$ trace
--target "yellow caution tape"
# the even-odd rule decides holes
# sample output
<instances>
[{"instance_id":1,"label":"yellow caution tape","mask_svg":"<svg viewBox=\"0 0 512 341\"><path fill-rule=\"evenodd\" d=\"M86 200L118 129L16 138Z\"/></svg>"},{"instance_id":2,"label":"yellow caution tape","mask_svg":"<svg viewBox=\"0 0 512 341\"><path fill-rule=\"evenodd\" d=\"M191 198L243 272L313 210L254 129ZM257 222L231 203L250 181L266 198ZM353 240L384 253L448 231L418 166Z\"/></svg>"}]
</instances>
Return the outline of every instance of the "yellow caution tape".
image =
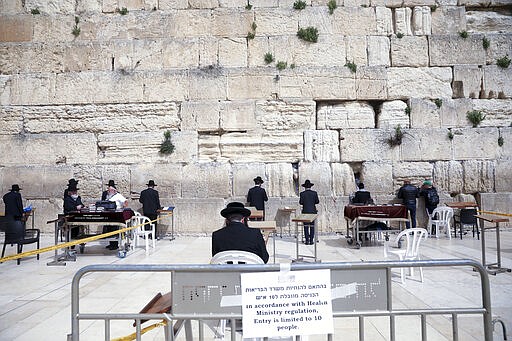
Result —
<instances>
[{"instance_id":1,"label":"yellow caution tape","mask_svg":"<svg viewBox=\"0 0 512 341\"><path fill-rule=\"evenodd\" d=\"M147 224L139 224L139 225L122 228L118 230L97 235L73 241L51 246L46 247L13 255L7 256L0 259L0 263L21 258L35 255L46 252L53 251L59 249L81 244L93 241L107 237L112 236L128 231L135 229L142 226ZM150 223L160 220L167 215L173 215L171 214L166 214L161 217L150 221ZM105 225L108 225L108 222L105 222Z\"/></svg>"},{"instance_id":2,"label":"yellow caution tape","mask_svg":"<svg viewBox=\"0 0 512 341\"><path fill-rule=\"evenodd\" d=\"M162 320L162 321L149 326L142 329L141 331L141 335L145 333L158 327L166 326L168 322L166 320ZM126 336L113 339L110 340L112 341L131 341L136 339L136 333L132 333L132 334Z\"/></svg>"},{"instance_id":3,"label":"yellow caution tape","mask_svg":"<svg viewBox=\"0 0 512 341\"><path fill-rule=\"evenodd\" d=\"M484 211L478 210L479 213L489 214L493 215L502 216L512 217L512 214L497 212L488 211Z\"/></svg>"}]
</instances>

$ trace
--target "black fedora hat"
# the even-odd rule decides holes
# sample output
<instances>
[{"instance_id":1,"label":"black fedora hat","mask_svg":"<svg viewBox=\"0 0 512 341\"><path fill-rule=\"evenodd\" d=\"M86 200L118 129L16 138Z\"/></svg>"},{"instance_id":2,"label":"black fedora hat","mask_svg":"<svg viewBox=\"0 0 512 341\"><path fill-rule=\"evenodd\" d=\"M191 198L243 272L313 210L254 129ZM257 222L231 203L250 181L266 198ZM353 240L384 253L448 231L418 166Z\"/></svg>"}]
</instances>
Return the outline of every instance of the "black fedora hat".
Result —
<instances>
[{"instance_id":1,"label":"black fedora hat","mask_svg":"<svg viewBox=\"0 0 512 341\"><path fill-rule=\"evenodd\" d=\"M252 180L256 183L254 184L262 184L264 183L263 179L259 176L257 176L257 177Z\"/></svg>"},{"instance_id":2,"label":"black fedora hat","mask_svg":"<svg viewBox=\"0 0 512 341\"><path fill-rule=\"evenodd\" d=\"M18 184L13 184L11 188L11 191L19 191L23 189L21 188L20 188Z\"/></svg>"},{"instance_id":3,"label":"black fedora hat","mask_svg":"<svg viewBox=\"0 0 512 341\"><path fill-rule=\"evenodd\" d=\"M74 192L80 190L77 187L77 183L72 183L74 184L68 184L68 189L67 187L68 192Z\"/></svg>"},{"instance_id":4,"label":"black fedora hat","mask_svg":"<svg viewBox=\"0 0 512 341\"><path fill-rule=\"evenodd\" d=\"M147 184L145 185L150 186L157 186L154 181L155 180L149 180Z\"/></svg>"},{"instance_id":5,"label":"black fedora hat","mask_svg":"<svg viewBox=\"0 0 512 341\"><path fill-rule=\"evenodd\" d=\"M245 217L249 217L251 215L251 211L249 209L245 208L243 203L239 202L232 202L228 204L227 204L226 208L225 208L219 213L225 218L226 218L233 214L240 214Z\"/></svg>"},{"instance_id":6,"label":"black fedora hat","mask_svg":"<svg viewBox=\"0 0 512 341\"><path fill-rule=\"evenodd\" d=\"M68 186L73 184L77 185L79 181L80 180L77 180L73 178L72 178L68 180Z\"/></svg>"},{"instance_id":7,"label":"black fedora hat","mask_svg":"<svg viewBox=\"0 0 512 341\"><path fill-rule=\"evenodd\" d=\"M306 188L309 188L313 186L314 184L313 182L312 184L308 178L304 183L305 184L300 185Z\"/></svg>"},{"instance_id":8,"label":"black fedora hat","mask_svg":"<svg viewBox=\"0 0 512 341\"><path fill-rule=\"evenodd\" d=\"M107 184L106 185L111 187L116 188L117 185L115 184L114 180L109 180Z\"/></svg>"}]
</instances>

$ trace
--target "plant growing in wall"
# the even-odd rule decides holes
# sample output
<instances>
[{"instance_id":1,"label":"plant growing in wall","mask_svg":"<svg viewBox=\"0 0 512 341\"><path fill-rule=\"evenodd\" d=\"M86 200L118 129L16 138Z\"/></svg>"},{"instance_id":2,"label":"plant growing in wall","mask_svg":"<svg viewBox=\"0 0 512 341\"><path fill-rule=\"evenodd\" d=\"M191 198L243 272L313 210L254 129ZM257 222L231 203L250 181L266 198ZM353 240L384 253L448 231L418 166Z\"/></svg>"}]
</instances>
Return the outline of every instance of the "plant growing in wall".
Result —
<instances>
[{"instance_id":1,"label":"plant growing in wall","mask_svg":"<svg viewBox=\"0 0 512 341\"><path fill-rule=\"evenodd\" d=\"M127 15L129 12L127 8L125 7L120 8L122 9L117 9L118 13L122 15Z\"/></svg>"},{"instance_id":2,"label":"plant growing in wall","mask_svg":"<svg viewBox=\"0 0 512 341\"><path fill-rule=\"evenodd\" d=\"M266 64L269 64L273 62L274 61L274 57L272 53L268 52L264 55L264 60Z\"/></svg>"},{"instance_id":3,"label":"plant growing in wall","mask_svg":"<svg viewBox=\"0 0 512 341\"><path fill-rule=\"evenodd\" d=\"M400 32L399 31L396 35L397 38L399 39L403 38L404 34Z\"/></svg>"},{"instance_id":4,"label":"plant growing in wall","mask_svg":"<svg viewBox=\"0 0 512 341\"><path fill-rule=\"evenodd\" d=\"M73 28L72 33L75 37L78 37L80 33L80 29L78 25L80 20L79 17L75 16L75 24Z\"/></svg>"},{"instance_id":5,"label":"plant growing in wall","mask_svg":"<svg viewBox=\"0 0 512 341\"><path fill-rule=\"evenodd\" d=\"M277 69L279 70L283 70L287 68L287 62L282 61L278 61L276 65Z\"/></svg>"},{"instance_id":6,"label":"plant growing in wall","mask_svg":"<svg viewBox=\"0 0 512 341\"><path fill-rule=\"evenodd\" d=\"M40 14L40 12L38 8L34 8L36 9L31 9L31 11L30 11L32 15L36 15Z\"/></svg>"},{"instance_id":7,"label":"plant growing in wall","mask_svg":"<svg viewBox=\"0 0 512 341\"><path fill-rule=\"evenodd\" d=\"M404 134L404 133L402 130L400 125L398 125L395 127L394 134L390 136L390 137L387 141L390 146L392 147L396 146L401 145Z\"/></svg>"},{"instance_id":8,"label":"plant growing in wall","mask_svg":"<svg viewBox=\"0 0 512 341\"><path fill-rule=\"evenodd\" d=\"M511 59L507 57L509 56L507 55L501 58L497 59L497 65L501 68L505 69L509 67L511 62Z\"/></svg>"},{"instance_id":9,"label":"plant growing in wall","mask_svg":"<svg viewBox=\"0 0 512 341\"><path fill-rule=\"evenodd\" d=\"M409 116L411 114L411 110L410 106L407 105L405 109L405 113Z\"/></svg>"},{"instance_id":10,"label":"plant growing in wall","mask_svg":"<svg viewBox=\"0 0 512 341\"><path fill-rule=\"evenodd\" d=\"M466 115L467 119L471 122L473 127L476 127L485 119L486 115L484 115L481 111L475 110L471 110L473 111L468 111Z\"/></svg>"},{"instance_id":11,"label":"plant growing in wall","mask_svg":"<svg viewBox=\"0 0 512 341\"><path fill-rule=\"evenodd\" d=\"M248 2L246 6L245 7L246 10L251 10L252 9L252 5Z\"/></svg>"},{"instance_id":12,"label":"plant growing in wall","mask_svg":"<svg viewBox=\"0 0 512 341\"><path fill-rule=\"evenodd\" d=\"M293 69L295 69L296 66L295 63L291 63L293 64L290 64L290 68Z\"/></svg>"},{"instance_id":13,"label":"plant growing in wall","mask_svg":"<svg viewBox=\"0 0 512 341\"><path fill-rule=\"evenodd\" d=\"M169 155L173 153L175 148L171 140L171 132L168 130L164 132L164 141L161 143L160 148L160 153L162 154Z\"/></svg>"},{"instance_id":14,"label":"plant growing in wall","mask_svg":"<svg viewBox=\"0 0 512 341\"><path fill-rule=\"evenodd\" d=\"M245 37L249 40L254 39L255 37L255 31L257 27L256 23L254 21L251 25L251 30L253 31L248 32L247 37Z\"/></svg>"},{"instance_id":15,"label":"plant growing in wall","mask_svg":"<svg viewBox=\"0 0 512 341\"><path fill-rule=\"evenodd\" d=\"M454 136L454 134L451 128L448 128L448 130L449 130L447 135L450 140L453 140Z\"/></svg>"},{"instance_id":16,"label":"plant growing in wall","mask_svg":"<svg viewBox=\"0 0 512 341\"><path fill-rule=\"evenodd\" d=\"M482 45L485 50L486 50L490 47L490 43L489 38L488 40L485 36L482 40Z\"/></svg>"},{"instance_id":17,"label":"plant growing in wall","mask_svg":"<svg viewBox=\"0 0 512 341\"><path fill-rule=\"evenodd\" d=\"M501 148L504 144L504 138L501 136L499 136L498 139L498 144Z\"/></svg>"},{"instance_id":18,"label":"plant growing in wall","mask_svg":"<svg viewBox=\"0 0 512 341\"><path fill-rule=\"evenodd\" d=\"M329 0L328 4L329 14L333 15L335 8L336 10L337 6L336 0Z\"/></svg>"},{"instance_id":19,"label":"plant growing in wall","mask_svg":"<svg viewBox=\"0 0 512 341\"><path fill-rule=\"evenodd\" d=\"M357 69L357 65L355 63L351 62L347 62L345 65L352 73L356 73Z\"/></svg>"},{"instance_id":20,"label":"plant growing in wall","mask_svg":"<svg viewBox=\"0 0 512 341\"><path fill-rule=\"evenodd\" d=\"M302 0L296 0L293 5L293 8L297 10L301 10L305 9L306 5L306 2Z\"/></svg>"},{"instance_id":21,"label":"plant growing in wall","mask_svg":"<svg viewBox=\"0 0 512 341\"><path fill-rule=\"evenodd\" d=\"M438 98L437 97L434 101L435 105L436 103L437 108L441 108L443 103L442 99Z\"/></svg>"},{"instance_id":22,"label":"plant growing in wall","mask_svg":"<svg viewBox=\"0 0 512 341\"><path fill-rule=\"evenodd\" d=\"M301 39L305 41L311 42L315 42L316 43L318 39L318 29L310 26L311 27L304 28L300 28L297 33L297 36Z\"/></svg>"},{"instance_id":23,"label":"plant growing in wall","mask_svg":"<svg viewBox=\"0 0 512 341\"><path fill-rule=\"evenodd\" d=\"M459 34L460 37L464 39L466 39L468 36L468 32L464 30L465 31L460 31Z\"/></svg>"},{"instance_id":24,"label":"plant growing in wall","mask_svg":"<svg viewBox=\"0 0 512 341\"><path fill-rule=\"evenodd\" d=\"M432 5L431 7L430 5L431 12L435 12L437 9L437 5Z\"/></svg>"}]
</instances>

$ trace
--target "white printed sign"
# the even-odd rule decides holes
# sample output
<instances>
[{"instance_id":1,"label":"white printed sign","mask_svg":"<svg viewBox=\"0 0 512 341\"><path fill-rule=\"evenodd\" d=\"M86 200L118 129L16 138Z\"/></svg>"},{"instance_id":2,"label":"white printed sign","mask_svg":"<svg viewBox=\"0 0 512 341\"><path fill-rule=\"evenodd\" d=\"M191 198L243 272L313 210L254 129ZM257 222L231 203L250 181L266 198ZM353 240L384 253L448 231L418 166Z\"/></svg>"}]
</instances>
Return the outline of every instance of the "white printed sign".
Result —
<instances>
[{"instance_id":1,"label":"white printed sign","mask_svg":"<svg viewBox=\"0 0 512 341\"><path fill-rule=\"evenodd\" d=\"M333 333L332 303L330 273L329 269L317 270L294 271L285 273L280 272L246 273L241 274L243 330L243 338L323 334Z\"/></svg>"}]
</instances>

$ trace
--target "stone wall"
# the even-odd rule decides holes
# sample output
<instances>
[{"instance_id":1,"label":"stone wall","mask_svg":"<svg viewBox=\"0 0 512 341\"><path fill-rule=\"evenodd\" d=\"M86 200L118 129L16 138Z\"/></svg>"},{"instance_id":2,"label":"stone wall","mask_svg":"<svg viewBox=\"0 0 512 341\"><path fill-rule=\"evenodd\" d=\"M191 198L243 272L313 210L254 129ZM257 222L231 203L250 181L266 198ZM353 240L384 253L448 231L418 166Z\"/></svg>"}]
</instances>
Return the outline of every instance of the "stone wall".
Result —
<instances>
[{"instance_id":1,"label":"stone wall","mask_svg":"<svg viewBox=\"0 0 512 341\"><path fill-rule=\"evenodd\" d=\"M107 179L115 179L121 192L130 198L130 206L139 210L138 195L150 178L156 181L163 204L176 206L175 227L178 233L209 233L223 224L219 212L231 200L243 201L255 175L263 177L269 197L267 217L284 221L277 211L280 206L298 206L298 190L305 179L310 179L321 197L319 227L324 232L344 230L342 210L355 186L355 176L364 181L378 203L390 202L406 177L419 184L425 179L433 179L443 202L460 193L475 193L486 209L498 208L510 213L510 193L512 189L512 68L497 67L497 59L512 55L512 19L509 1L359 0L337 0L337 7L330 15L326 1L307 0L305 10L294 10L292 0L86 0L69 1L9 0L0 2L0 170L0 189L5 193L14 182L23 186L22 196L36 207L36 225L46 231L53 230L47 222L62 210L62 194L69 177L77 178L83 199L91 203L98 198ZM296 30L310 26L318 29L317 43L299 40ZM170 131L175 150L170 156L158 153L165 131ZM486 117L476 128L467 120L466 113L475 110L481 111ZM388 143L399 125L404 135L401 144L392 146ZM271 54L274 60L267 64L264 55Z\"/></svg>"}]
</instances>

